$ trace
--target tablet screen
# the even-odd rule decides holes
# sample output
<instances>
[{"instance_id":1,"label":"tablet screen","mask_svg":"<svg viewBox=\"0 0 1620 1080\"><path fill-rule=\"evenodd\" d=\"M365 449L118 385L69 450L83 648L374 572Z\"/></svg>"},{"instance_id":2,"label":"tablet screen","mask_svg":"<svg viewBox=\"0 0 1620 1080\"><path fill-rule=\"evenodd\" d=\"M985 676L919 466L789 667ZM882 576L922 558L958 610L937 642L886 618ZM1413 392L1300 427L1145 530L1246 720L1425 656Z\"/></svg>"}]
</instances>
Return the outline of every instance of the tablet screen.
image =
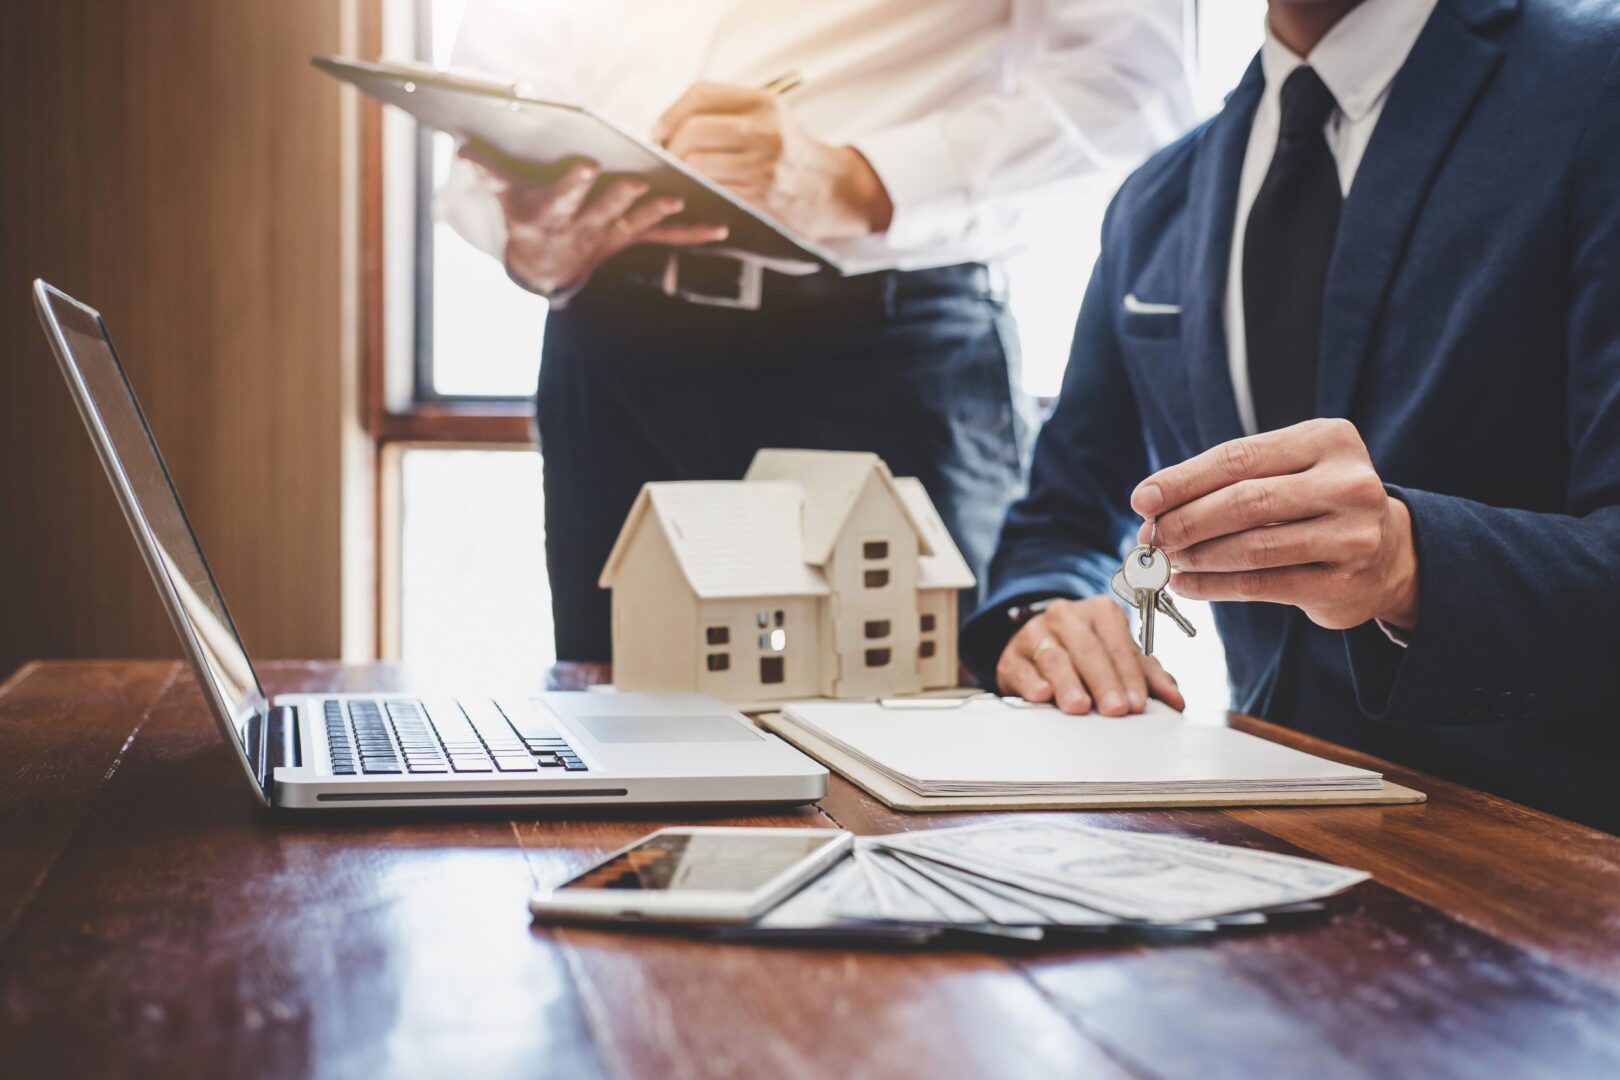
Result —
<instances>
[{"instance_id":1,"label":"tablet screen","mask_svg":"<svg viewBox=\"0 0 1620 1080\"><path fill-rule=\"evenodd\" d=\"M783 872L839 838L837 833L810 834L784 831L778 835L769 832L723 833L694 833L670 832L659 834L572 879L558 890L597 889L670 892L688 891L752 893Z\"/></svg>"}]
</instances>

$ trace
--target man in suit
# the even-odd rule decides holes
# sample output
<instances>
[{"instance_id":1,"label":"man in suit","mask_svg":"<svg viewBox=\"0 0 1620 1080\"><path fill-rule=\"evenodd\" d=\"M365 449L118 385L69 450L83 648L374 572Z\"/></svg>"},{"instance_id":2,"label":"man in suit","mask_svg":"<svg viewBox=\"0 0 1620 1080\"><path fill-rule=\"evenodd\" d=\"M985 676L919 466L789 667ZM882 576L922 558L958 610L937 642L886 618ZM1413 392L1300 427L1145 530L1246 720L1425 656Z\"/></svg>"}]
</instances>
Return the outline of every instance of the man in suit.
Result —
<instances>
[{"instance_id":1,"label":"man in suit","mask_svg":"<svg viewBox=\"0 0 1620 1080\"><path fill-rule=\"evenodd\" d=\"M1620 663L1620 12L1614 3L1522 0L1271 0L1266 44L1219 115L1149 161L1121 188L1104 225L1103 249L1084 302L1062 395L1037 444L1029 493L1007 514L986 602L965 627L964 651L982 681L1071 711L1140 712L1150 694L1183 706L1172 677L1136 651L1108 583L1123 550L1158 528L1178 594L1213 600L1237 708L1603 827L1620 830L1620 695L1615 694ZM1030 619L1032 601L1055 601Z\"/></svg>"}]
</instances>

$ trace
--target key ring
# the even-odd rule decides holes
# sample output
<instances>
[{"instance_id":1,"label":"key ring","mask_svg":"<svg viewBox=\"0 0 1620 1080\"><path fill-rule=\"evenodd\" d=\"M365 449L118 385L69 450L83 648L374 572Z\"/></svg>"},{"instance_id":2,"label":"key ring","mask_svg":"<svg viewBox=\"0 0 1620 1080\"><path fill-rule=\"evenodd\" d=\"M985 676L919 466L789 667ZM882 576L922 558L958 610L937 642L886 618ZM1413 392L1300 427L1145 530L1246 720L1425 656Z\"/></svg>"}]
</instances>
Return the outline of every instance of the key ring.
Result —
<instances>
[{"instance_id":1,"label":"key ring","mask_svg":"<svg viewBox=\"0 0 1620 1080\"><path fill-rule=\"evenodd\" d=\"M1159 550L1159 531L1156 515L1150 519L1151 528L1149 546L1150 550L1142 553L1138 558L1140 564L1145 567L1150 565L1153 557L1153 552Z\"/></svg>"}]
</instances>

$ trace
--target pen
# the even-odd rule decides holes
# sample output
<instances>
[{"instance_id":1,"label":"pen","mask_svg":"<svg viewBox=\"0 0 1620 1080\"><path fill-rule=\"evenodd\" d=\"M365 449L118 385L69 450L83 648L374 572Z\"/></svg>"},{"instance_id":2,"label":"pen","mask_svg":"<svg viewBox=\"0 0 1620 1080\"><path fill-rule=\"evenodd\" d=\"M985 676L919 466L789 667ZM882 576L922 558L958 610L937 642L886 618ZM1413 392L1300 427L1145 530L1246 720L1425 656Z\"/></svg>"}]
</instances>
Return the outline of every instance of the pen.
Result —
<instances>
[{"instance_id":1,"label":"pen","mask_svg":"<svg viewBox=\"0 0 1620 1080\"><path fill-rule=\"evenodd\" d=\"M765 83L761 88L764 92L778 96L785 95L805 82L802 73L795 69L784 73Z\"/></svg>"}]
</instances>

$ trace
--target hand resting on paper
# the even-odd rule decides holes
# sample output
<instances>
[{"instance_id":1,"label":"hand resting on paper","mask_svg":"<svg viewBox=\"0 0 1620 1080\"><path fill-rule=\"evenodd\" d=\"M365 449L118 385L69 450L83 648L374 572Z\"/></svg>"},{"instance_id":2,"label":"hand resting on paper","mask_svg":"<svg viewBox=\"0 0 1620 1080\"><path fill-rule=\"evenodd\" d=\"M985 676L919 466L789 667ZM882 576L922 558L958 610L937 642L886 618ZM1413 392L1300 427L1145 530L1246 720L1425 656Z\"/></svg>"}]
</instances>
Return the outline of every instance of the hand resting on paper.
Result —
<instances>
[{"instance_id":1,"label":"hand resting on paper","mask_svg":"<svg viewBox=\"0 0 1620 1080\"><path fill-rule=\"evenodd\" d=\"M647 182L633 177L603 178L594 162L575 162L558 176L526 170L480 147L464 146L458 153L483 168L500 200L508 230L504 260L511 279L528 290L547 295L583 281L605 260L637 242L689 246L724 240L728 231L723 225L668 222L685 207L682 199L650 193Z\"/></svg>"},{"instance_id":2,"label":"hand resting on paper","mask_svg":"<svg viewBox=\"0 0 1620 1080\"><path fill-rule=\"evenodd\" d=\"M1094 710L1109 717L1144 712L1150 695L1179 711L1187 706L1175 680L1155 658L1143 656L1132 637L1128 619L1122 607L1109 597L1095 597L1084 600L1058 600L1025 624L1008 643L999 660L996 674L1000 689L1033 702L1052 702L1065 713L1084 714Z\"/></svg>"},{"instance_id":3,"label":"hand resting on paper","mask_svg":"<svg viewBox=\"0 0 1620 1080\"><path fill-rule=\"evenodd\" d=\"M765 90L714 83L697 83L678 99L654 125L652 136L691 167L757 205L794 230L815 240L846 239L887 231L894 207L880 178L862 154L850 146L831 146L816 139L797 121L781 96Z\"/></svg>"},{"instance_id":4,"label":"hand resting on paper","mask_svg":"<svg viewBox=\"0 0 1620 1080\"><path fill-rule=\"evenodd\" d=\"M1259 600L1296 605L1318 626L1345 630L1375 619L1409 631L1417 622L1417 566L1410 516L1404 502L1387 494L1355 425L1343 419L1317 419L1226 443L1146 478L1133 493L1131 507L1147 518L1139 535L1146 544L1156 516L1160 547L1169 554L1174 571L1169 584L1178 595L1207 600Z\"/></svg>"}]
</instances>

